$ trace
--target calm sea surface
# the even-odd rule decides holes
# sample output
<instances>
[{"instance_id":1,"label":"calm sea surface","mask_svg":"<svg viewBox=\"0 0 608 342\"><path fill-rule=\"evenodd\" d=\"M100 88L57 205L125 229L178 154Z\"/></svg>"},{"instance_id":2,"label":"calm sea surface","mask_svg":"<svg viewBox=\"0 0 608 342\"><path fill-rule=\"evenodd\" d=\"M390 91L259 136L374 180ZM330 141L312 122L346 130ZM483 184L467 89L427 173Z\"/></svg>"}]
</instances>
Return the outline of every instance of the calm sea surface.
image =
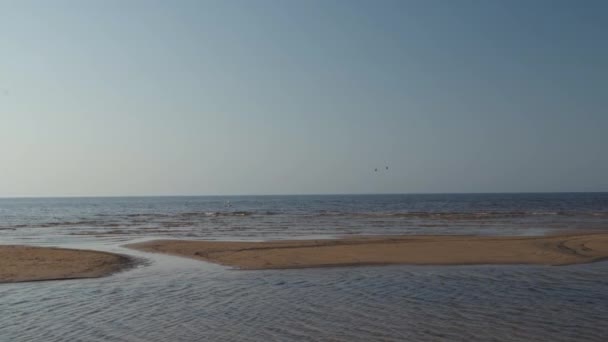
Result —
<instances>
[{"instance_id":1,"label":"calm sea surface","mask_svg":"<svg viewBox=\"0 0 608 342\"><path fill-rule=\"evenodd\" d=\"M188 259L132 251L119 246L131 242L154 238L254 240L337 237L347 235L432 234L538 235L569 231L608 231L608 193L578 193L574 194L526 194L290 196L111 198L0 199L0 244L33 244L95 249L132 255L146 260L141 267L104 278L0 285L0 341L405 341L574 341L606 341L608 333L608 262L561 267L537 266L393 266L261 271L239 271Z\"/></svg>"}]
</instances>

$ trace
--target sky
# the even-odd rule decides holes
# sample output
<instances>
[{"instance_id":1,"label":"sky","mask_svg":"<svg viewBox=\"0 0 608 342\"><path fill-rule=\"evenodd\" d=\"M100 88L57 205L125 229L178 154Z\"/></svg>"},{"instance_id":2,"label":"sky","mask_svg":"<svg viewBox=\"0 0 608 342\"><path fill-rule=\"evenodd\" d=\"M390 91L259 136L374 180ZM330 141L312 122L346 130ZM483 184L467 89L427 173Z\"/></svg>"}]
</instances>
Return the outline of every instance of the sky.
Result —
<instances>
[{"instance_id":1,"label":"sky","mask_svg":"<svg viewBox=\"0 0 608 342\"><path fill-rule=\"evenodd\" d=\"M27 196L216 195L249 194L523 192L608 191L608 1L452 1L264 0L248 1L0 1L0 197Z\"/></svg>"}]
</instances>

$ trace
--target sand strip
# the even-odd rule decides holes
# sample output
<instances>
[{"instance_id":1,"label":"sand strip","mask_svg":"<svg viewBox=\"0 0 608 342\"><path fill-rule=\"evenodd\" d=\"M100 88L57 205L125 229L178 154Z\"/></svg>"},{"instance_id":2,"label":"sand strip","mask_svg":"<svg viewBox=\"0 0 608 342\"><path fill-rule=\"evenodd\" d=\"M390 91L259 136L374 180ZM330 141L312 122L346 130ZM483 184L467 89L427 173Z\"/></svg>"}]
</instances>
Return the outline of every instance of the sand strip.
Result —
<instances>
[{"instance_id":1,"label":"sand strip","mask_svg":"<svg viewBox=\"0 0 608 342\"><path fill-rule=\"evenodd\" d=\"M500 264L526 264L565 265L594 262L608 257L608 234L529 237L446 236L408 236L353 238L334 240L308 240L257 242L236 242L159 240L127 245L127 247L143 251L163 253L193 258L243 269L270 269L398 264L431 265Z\"/></svg>"},{"instance_id":2,"label":"sand strip","mask_svg":"<svg viewBox=\"0 0 608 342\"><path fill-rule=\"evenodd\" d=\"M0 283L82 278L91 278L105 276L123 269L133 264L132 260L128 257L104 252L42 247L0 245Z\"/></svg>"}]
</instances>

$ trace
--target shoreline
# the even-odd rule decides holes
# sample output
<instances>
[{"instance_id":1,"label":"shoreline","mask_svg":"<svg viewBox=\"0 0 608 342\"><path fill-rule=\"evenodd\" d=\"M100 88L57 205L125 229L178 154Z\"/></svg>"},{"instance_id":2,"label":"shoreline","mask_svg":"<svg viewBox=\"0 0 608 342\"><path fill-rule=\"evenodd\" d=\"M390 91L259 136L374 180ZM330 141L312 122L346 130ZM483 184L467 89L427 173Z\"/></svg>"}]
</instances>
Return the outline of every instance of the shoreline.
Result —
<instances>
[{"instance_id":1,"label":"shoreline","mask_svg":"<svg viewBox=\"0 0 608 342\"><path fill-rule=\"evenodd\" d=\"M71 249L51 247L41 247L22 245L0 245L0 283L11 283L56 280L95 278L103 277L133 267L136 259L128 256L106 252L90 250Z\"/></svg>"},{"instance_id":2,"label":"shoreline","mask_svg":"<svg viewBox=\"0 0 608 342\"><path fill-rule=\"evenodd\" d=\"M543 236L465 236L444 235L372 237L356 237L327 240L297 240L254 242L207 241L197 240L156 240L125 245L125 247L146 252L161 253L191 258L244 270L283 269L405 264L414 265L464 265L507 264L567 265L596 262L608 258L608 233L582 234Z\"/></svg>"}]
</instances>

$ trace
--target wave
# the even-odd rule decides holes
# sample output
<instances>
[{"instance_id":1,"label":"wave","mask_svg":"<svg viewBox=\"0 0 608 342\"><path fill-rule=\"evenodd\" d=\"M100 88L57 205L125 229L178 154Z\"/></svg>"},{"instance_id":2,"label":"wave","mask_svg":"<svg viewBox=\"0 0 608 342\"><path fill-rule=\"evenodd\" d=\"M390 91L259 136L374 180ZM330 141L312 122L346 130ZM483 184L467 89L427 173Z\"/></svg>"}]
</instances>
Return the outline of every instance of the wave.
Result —
<instances>
[{"instance_id":1,"label":"wave","mask_svg":"<svg viewBox=\"0 0 608 342\"><path fill-rule=\"evenodd\" d=\"M513 218L538 217L547 216L562 216L595 217L608 217L608 212L578 212L574 211L570 212L562 211L483 211L461 212L456 211L446 212L423 211L415 212L350 212L328 211L320 211L316 216L341 217L386 218L400 218L423 219L454 220L473 220L490 219Z\"/></svg>"},{"instance_id":2,"label":"wave","mask_svg":"<svg viewBox=\"0 0 608 342\"><path fill-rule=\"evenodd\" d=\"M317 219L343 221L372 221L401 222L401 220L412 220L429 222L430 224L473 221L481 222L486 221L525 220L567 220L576 219L596 221L608 218L608 211L595 211L591 212L575 211L543 211L539 210L503 211L449 211L369 212L321 210L316 212L237 211L213 211L162 213L147 213L119 214L104 220L81 218L74 220L53 221L19 222L8 224L0 225L0 230L12 230L26 228L78 228L82 227L117 228L123 227L142 228L150 224L165 227L187 227L211 220L218 220L223 219L237 220L241 218L277 216L300 220L313 220Z\"/></svg>"}]
</instances>

